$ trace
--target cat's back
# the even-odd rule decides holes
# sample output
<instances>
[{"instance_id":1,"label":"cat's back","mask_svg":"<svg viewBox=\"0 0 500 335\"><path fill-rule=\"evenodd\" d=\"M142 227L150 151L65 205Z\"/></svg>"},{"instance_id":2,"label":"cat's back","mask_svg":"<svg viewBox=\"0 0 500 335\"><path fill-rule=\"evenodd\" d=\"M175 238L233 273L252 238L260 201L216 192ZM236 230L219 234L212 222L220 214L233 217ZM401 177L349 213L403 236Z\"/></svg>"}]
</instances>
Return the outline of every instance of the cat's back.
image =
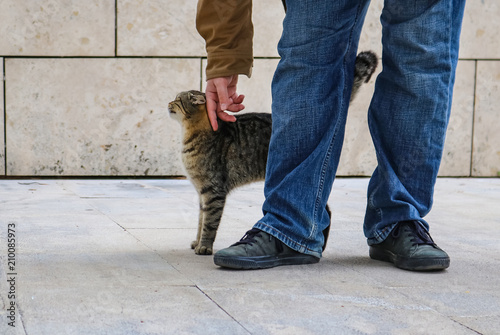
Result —
<instances>
[{"instance_id":1,"label":"cat's back","mask_svg":"<svg viewBox=\"0 0 500 335\"><path fill-rule=\"evenodd\" d=\"M236 116L237 122L225 123L219 128L218 135L221 146L220 152L223 156L224 164L227 170L229 180L233 187L250 182L264 179L266 167L268 151L272 127L271 113L248 113Z\"/></svg>"},{"instance_id":2,"label":"cat's back","mask_svg":"<svg viewBox=\"0 0 500 335\"><path fill-rule=\"evenodd\" d=\"M183 145L182 159L188 173L193 182L200 187L208 181L215 183L225 179L230 189L239 185L258 180L264 180L268 150L272 127L271 113L247 113L236 116L236 122L229 122L219 121L219 128L216 132L211 130L187 132Z\"/></svg>"},{"instance_id":3,"label":"cat's back","mask_svg":"<svg viewBox=\"0 0 500 335\"><path fill-rule=\"evenodd\" d=\"M247 113L236 116L237 121L233 124L238 130L241 135L248 135L246 136L258 135L260 138L260 140L269 140L270 138L272 127L272 118L270 113Z\"/></svg>"},{"instance_id":4,"label":"cat's back","mask_svg":"<svg viewBox=\"0 0 500 335\"><path fill-rule=\"evenodd\" d=\"M271 114L269 113L242 113L244 114L235 115L236 119L244 123L253 124L258 124L271 126L272 120Z\"/></svg>"},{"instance_id":5,"label":"cat's back","mask_svg":"<svg viewBox=\"0 0 500 335\"><path fill-rule=\"evenodd\" d=\"M247 113L236 116L237 122L225 122L220 128L220 137L224 140L231 142L235 150L237 150L241 153L249 153L250 150L256 150L263 149L267 152L272 129L272 121L271 114L267 113Z\"/></svg>"}]
</instances>

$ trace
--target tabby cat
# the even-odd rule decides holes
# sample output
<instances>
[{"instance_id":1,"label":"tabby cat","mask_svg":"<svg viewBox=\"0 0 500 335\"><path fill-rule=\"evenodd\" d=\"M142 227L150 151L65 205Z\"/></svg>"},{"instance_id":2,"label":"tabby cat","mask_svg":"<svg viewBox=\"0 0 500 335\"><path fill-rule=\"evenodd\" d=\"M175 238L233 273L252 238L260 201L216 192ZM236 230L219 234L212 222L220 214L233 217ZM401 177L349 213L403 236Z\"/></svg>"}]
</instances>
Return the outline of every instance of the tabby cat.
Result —
<instances>
[{"instance_id":1,"label":"tabby cat","mask_svg":"<svg viewBox=\"0 0 500 335\"><path fill-rule=\"evenodd\" d=\"M224 122L219 120L219 129L214 132L211 127L207 114L205 105L206 101L204 93L197 91L188 91L179 93L175 100L169 103L168 107L171 116L182 124L182 160L190 179L198 193L200 207L198 229L196 240L191 245L196 254L212 254L212 249L225 204L228 193L236 187L252 182L264 179L272 122L270 113L252 113L237 115L237 122ZM356 57L355 75L351 102L362 83L368 81L375 70L377 65L377 56L372 52L363 52ZM324 232L326 245L329 230L329 226Z\"/></svg>"}]
</instances>

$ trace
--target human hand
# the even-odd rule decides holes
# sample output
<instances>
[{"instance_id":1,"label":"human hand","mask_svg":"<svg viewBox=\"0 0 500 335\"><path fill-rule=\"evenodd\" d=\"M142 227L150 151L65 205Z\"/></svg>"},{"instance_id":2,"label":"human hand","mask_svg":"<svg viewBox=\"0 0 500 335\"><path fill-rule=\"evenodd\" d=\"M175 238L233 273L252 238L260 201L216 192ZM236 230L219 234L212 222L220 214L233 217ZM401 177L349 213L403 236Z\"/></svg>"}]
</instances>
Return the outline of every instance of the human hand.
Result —
<instances>
[{"instance_id":1,"label":"human hand","mask_svg":"<svg viewBox=\"0 0 500 335\"><path fill-rule=\"evenodd\" d=\"M231 76L214 78L207 81L206 92L206 104L208 116L213 130L216 131L218 128L217 118L229 122L235 122L236 118L232 115L226 113L225 111L238 112L245 108L242 103L244 99L244 95L238 95L236 92L236 88L238 79L238 75L233 75Z\"/></svg>"}]
</instances>

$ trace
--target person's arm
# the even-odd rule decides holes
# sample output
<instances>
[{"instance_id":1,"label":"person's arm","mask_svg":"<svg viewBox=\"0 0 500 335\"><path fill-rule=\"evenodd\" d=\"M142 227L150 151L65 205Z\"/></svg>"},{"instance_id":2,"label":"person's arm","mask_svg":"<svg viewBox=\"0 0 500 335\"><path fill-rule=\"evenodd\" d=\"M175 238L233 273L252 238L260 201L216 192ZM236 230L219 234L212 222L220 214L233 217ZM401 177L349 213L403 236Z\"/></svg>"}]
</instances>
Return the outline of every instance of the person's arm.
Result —
<instances>
[{"instance_id":1,"label":"person's arm","mask_svg":"<svg viewBox=\"0 0 500 335\"><path fill-rule=\"evenodd\" d=\"M251 19L252 11L252 0L199 0L196 19L196 26L199 33L206 40L207 62L206 70L207 82L206 94L208 115L213 129L217 131L217 117L225 121L235 121L234 117L224 112L225 109L236 113L245 107L241 104L245 96L236 94L236 87L239 73L250 77L253 63L253 27Z\"/></svg>"},{"instance_id":2,"label":"person's arm","mask_svg":"<svg viewBox=\"0 0 500 335\"><path fill-rule=\"evenodd\" d=\"M250 76L253 62L253 25L251 20L252 12L252 0L198 0L196 20L196 26L199 33L206 41L206 48L208 59L206 70L207 80L209 79L228 76L236 74L242 74Z\"/></svg>"}]
</instances>

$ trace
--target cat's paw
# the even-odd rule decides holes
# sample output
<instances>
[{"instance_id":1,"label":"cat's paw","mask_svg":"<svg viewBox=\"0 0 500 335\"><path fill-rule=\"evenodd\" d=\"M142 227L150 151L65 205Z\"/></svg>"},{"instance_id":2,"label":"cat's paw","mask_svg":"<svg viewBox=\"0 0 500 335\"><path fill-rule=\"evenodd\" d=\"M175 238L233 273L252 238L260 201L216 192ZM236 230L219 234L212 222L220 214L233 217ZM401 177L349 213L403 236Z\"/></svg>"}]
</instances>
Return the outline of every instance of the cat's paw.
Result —
<instances>
[{"instance_id":1,"label":"cat's paw","mask_svg":"<svg viewBox=\"0 0 500 335\"><path fill-rule=\"evenodd\" d=\"M211 245L210 247L203 245L199 245L194 248L196 254L199 255L211 255L213 251Z\"/></svg>"},{"instance_id":2,"label":"cat's paw","mask_svg":"<svg viewBox=\"0 0 500 335\"><path fill-rule=\"evenodd\" d=\"M195 254L202 255L211 255L213 251L212 248L212 244L208 245L203 244L196 240L191 243L191 249L194 249L195 253Z\"/></svg>"}]
</instances>

